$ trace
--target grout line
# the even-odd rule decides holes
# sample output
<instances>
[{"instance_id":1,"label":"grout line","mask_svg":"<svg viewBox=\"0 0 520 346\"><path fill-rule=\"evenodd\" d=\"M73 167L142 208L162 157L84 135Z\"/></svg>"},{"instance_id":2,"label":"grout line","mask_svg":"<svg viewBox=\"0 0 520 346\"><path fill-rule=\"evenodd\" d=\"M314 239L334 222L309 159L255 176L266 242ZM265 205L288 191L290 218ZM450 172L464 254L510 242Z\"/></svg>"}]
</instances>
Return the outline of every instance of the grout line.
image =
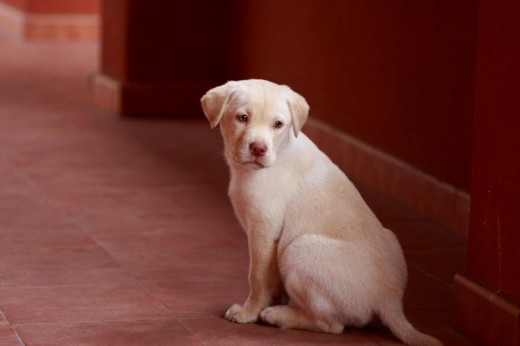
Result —
<instances>
[{"instance_id":1,"label":"grout line","mask_svg":"<svg viewBox=\"0 0 520 346\"><path fill-rule=\"evenodd\" d=\"M187 316L183 317L178 317L179 320L199 320L206 319L204 320L217 319L222 319L225 317L213 316L199 316L201 317L194 316L192 317Z\"/></svg>"},{"instance_id":2,"label":"grout line","mask_svg":"<svg viewBox=\"0 0 520 346\"><path fill-rule=\"evenodd\" d=\"M64 325L83 324L91 324L120 322L152 322L171 321L176 319L168 318L146 318L142 319L113 319L91 320L64 321L44 322L37 322L15 323L11 326L17 326L22 327L20 326L42 325L42 326L49 325L61 325L66 324Z\"/></svg>"},{"instance_id":3,"label":"grout line","mask_svg":"<svg viewBox=\"0 0 520 346\"><path fill-rule=\"evenodd\" d=\"M202 344L206 346L207 346L207 343L205 342L196 335L182 320L183 319L177 318L178 323L193 336Z\"/></svg>"},{"instance_id":4,"label":"grout line","mask_svg":"<svg viewBox=\"0 0 520 346\"><path fill-rule=\"evenodd\" d=\"M9 327L13 332L18 340L22 345L26 345L26 344L21 337L18 332L14 327L14 326L3 312L1 308L0 309L0 316L7 322L6 326L10 326Z\"/></svg>"},{"instance_id":5,"label":"grout line","mask_svg":"<svg viewBox=\"0 0 520 346\"><path fill-rule=\"evenodd\" d=\"M183 323L182 323L180 319L176 316L167 308L165 304L164 304L157 298L145 287L143 283L139 282L140 287L155 301L172 317L172 319L179 323L186 331L204 345L207 345L196 335Z\"/></svg>"},{"instance_id":6,"label":"grout line","mask_svg":"<svg viewBox=\"0 0 520 346\"><path fill-rule=\"evenodd\" d=\"M52 199L33 181L23 173L17 169L12 164L9 160L5 160L7 165L9 166L14 173L16 175L32 190L42 197L49 206L55 210L64 217L65 220L69 222L79 230L102 250L110 259L114 261L121 270L131 278L135 280L138 284L138 279L130 272L115 258L112 255L108 249L97 241L83 226L79 224L75 218L67 214L66 212L56 205ZM71 285L74 286L89 286L87 285Z\"/></svg>"},{"instance_id":7,"label":"grout line","mask_svg":"<svg viewBox=\"0 0 520 346\"><path fill-rule=\"evenodd\" d=\"M3 290L14 290L21 289L56 288L63 288L86 287L122 287L120 288L126 287L130 288L131 286L128 284L123 282L121 283L97 284L67 284L61 285L57 284L45 285L34 285L10 286L6 286L0 287L0 291Z\"/></svg>"},{"instance_id":8,"label":"grout line","mask_svg":"<svg viewBox=\"0 0 520 346\"><path fill-rule=\"evenodd\" d=\"M25 346L26 344L21 337L16 329L13 325L10 325L11 329L20 343Z\"/></svg>"},{"instance_id":9,"label":"grout line","mask_svg":"<svg viewBox=\"0 0 520 346\"><path fill-rule=\"evenodd\" d=\"M60 213L66 220L76 227L89 238L116 263L121 270L134 280L137 285L154 301L174 320L178 322L185 330L203 345L208 345L195 334L195 333L183 323L157 298L144 286L144 283L139 280L129 271L115 258L112 255L108 249L97 241L84 227L84 226L78 223L76 218L69 215L63 210L55 204L53 200L31 179L14 166L10 161L6 160L7 164L20 179L32 190L45 199L45 202ZM10 288L0 287L0 290L5 289L28 289L38 287L74 287L97 286L99 285L52 285L48 286L36 286L14 287ZM233 241L237 249L242 248L239 240L237 240L227 232L219 231L222 234ZM100 321L76 321L71 323L96 323ZM185 189L187 186L182 186L172 186L173 189ZM200 185L188 186L189 187L197 187ZM114 284L114 286L119 286L122 284ZM121 322L126 320L117 320ZM113 285L105 285L109 287ZM43 325L47 323L39 323ZM18 338L21 339L17 334Z\"/></svg>"},{"instance_id":10,"label":"grout line","mask_svg":"<svg viewBox=\"0 0 520 346\"><path fill-rule=\"evenodd\" d=\"M0 317L3 317L4 320L9 323L9 320L8 320L3 312L1 306L0 309Z\"/></svg>"}]
</instances>

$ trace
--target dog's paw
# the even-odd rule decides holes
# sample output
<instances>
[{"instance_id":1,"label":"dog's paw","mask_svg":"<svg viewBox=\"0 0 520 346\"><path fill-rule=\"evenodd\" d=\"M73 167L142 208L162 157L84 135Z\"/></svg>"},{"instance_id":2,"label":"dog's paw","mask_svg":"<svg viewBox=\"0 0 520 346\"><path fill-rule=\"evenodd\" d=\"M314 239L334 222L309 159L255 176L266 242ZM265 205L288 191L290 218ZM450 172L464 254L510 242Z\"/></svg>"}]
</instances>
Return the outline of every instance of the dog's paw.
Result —
<instances>
[{"instance_id":1,"label":"dog's paw","mask_svg":"<svg viewBox=\"0 0 520 346\"><path fill-rule=\"evenodd\" d=\"M260 319L264 322L270 325L275 326L283 327L280 323L280 322L277 318L277 307L273 306L268 307L264 308L260 314Z\"/></svg>"},{"instance_id":2,"label":"dog's paw","mask_svg":"<svg viewBox=\"0 0 520 346\"><path fill-rule=\"evenodd\" d=\"M249 311L242 306L238 304L234 304L226 311L225 318L230 321L237 323L255 323L258 319L258 313L253 312Z\"/></svg>"}]
</instances>

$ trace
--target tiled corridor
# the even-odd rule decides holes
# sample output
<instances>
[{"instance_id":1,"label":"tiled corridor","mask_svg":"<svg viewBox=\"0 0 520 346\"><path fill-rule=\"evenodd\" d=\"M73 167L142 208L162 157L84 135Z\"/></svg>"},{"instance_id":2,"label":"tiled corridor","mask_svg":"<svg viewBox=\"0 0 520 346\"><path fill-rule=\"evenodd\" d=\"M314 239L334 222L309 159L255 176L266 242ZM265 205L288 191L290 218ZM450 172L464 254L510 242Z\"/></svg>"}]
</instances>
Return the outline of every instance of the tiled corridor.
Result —
<instances>
[{"instance_id":1,"label":"tiled corridor","mask_svg":"<svg viewBox=\"0 0 520 346\"><path fill-rule=\"evenodd\" d=\"M227 171L221 155L221 142L218 131L211 131L201 115L201 120L121 120L102 113L91 104L88 95L88 74L96 70L97 46L90 43L19 43L0 38L0 345L369 345L389 345L400 344L385 329L377 326L361 330L348 329L341 335L277 329L261 325L238 325L226 321L221 317L230 304L243 301L247 294L247 253L245 237L236 222L226 195ZM464 268L465 240L368 188L359 186L366 199L386 225L398 234L409 263L410 280L405 299L406 313L417 327L438 337L448 345L473 345L450 327L451 285L453 275Z\"/></svg>"}]
</instances>

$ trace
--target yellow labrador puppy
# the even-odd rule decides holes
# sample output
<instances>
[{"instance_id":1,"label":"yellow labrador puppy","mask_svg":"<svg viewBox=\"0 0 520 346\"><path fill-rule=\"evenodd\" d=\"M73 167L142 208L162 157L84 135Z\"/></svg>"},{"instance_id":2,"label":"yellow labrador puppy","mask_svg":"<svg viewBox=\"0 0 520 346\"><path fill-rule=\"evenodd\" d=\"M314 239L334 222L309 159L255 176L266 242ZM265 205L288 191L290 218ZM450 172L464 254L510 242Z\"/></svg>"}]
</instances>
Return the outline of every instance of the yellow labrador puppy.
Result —
<instances>
[{"instance_id":1,"label":"yellow labrador puppy","mask_svg":"<svg viewBox=\"0 0 520 346\"><path fill-rule=\"evenodd\" d=\"M248 237L250 256L249 283L251 292L243 305L235 304L225 314L226 319L240 323L252 323L259 319L282 328L299 328L340 334L346 325L358 327L366 325L376 313L400 340L411 345L442 345L439 341L416 330L407 320L403 312L402 300L407 278L406 263L400 246L394 234L383 227L344 173L300 131L308 116L309 106L303 97L285 86L262 80L231 81L208 91L201 99L202 108L212 127L219 125L224 141L225 157L231 173L229 195L236 214ZM275 299L286 294L289 299L288 305L275 305Z\"/></svg>"}]
</instances>

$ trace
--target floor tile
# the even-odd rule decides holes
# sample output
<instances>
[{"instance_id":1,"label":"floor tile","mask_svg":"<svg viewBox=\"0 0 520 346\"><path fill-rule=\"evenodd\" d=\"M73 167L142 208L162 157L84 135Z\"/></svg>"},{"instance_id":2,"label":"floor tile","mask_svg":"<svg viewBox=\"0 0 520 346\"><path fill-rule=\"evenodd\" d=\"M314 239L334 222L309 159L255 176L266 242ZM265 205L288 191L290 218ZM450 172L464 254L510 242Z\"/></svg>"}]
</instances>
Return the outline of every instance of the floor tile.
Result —
<instances>
[{"instance_id":1,"label":"floor tile","mask_svg":"<svg viewBox=\"0 0 520 346\"><path fill-rule=\"evenodd\" d=\"M13 324L98 321L115 320L150 319L161 319L170 318L168 312L145 291L140 286L98 286L94 281L91 286L65 286L7 289L0 289L0 306L6 317Z\"/></svg>"},{"instance_id":2,"label":"floor tile","mask_svg":"<svg viewBox=\"0 0 520 346\"><path fill-rule=\"evenodd\" d=\"M69 168L66 170L55 172L47 166L38 167L25 171L30 179L47 189L58 188L64 186L69 186L73 188L78 185L92 187L98 190L102 188L128 188L132 189L137 187L154 188L173 186L180 184L194 184L211 183L188 172L179 169L168 160L158 158L154 159L149 157L140 161L135 160L135 156L132 156L133 161L122 163Z\"/></svg>"},{"instance_id":3,"label":"floor tile","mask_svg":"<svg viewBox=\"0 0 520 346\"><path fill-rule=\"evenodd\" d=\"M182 323L187 326L190 331L209 346L217 345L248 345L246 346L267 345L336 345L374 346L378 344L357 330L347 330L342 334L338 335L306 331L283 329L257 324L240 324L232 323L221 318L210 318L208 319L181 319Z\"/></svg>"},{"instance_id":4,"label":"floor tile","mask_svg":"<svg viewBox=\"0 0 520 346\"><path fill-rule=\"evenodd\" d=\"M86 234L66 220L54 220L47 222L28 224L24 224L27 220L20 220L17 224L14 219L10 225L4 223L4 227L1 232L2 236L2 240L0 243L0 256L17 255L58 255L62 253L75 253L83 251L94 251L100 247Z\"/></svg>"},{"instance_id":5,"label":"floor tile","mask_svg":"<svg viewBox=\"0 0 520 346\"><path fill-rule=\"evenodd\" d=\"M204 345L190 333L178 322L171 320L157 320L155 321L110 321L90 323L68 323L54 324L50 323L42 324L19 325L15 326L16 330L27 345L120 345L122 346L133 345L139 346L144 345L184 345L188 346L195 345Z\"/></svg>"},{"instance_id":6,"label":"floor tile","mask_svg":"<svg viewBox=\"0 0 520 346\"><path fill-rule=\"evenodd\" d=\"M374 342L375 342L380 346L389 346L406 345L395 337L390 330L385 327L373 327L369 326L364 329L364 333Z\"/></svg>"},{"instance_id":7,"label":"floor tile","mask_svg":"<svg viewBox=\"0 0 520 346\"><path fill-rule=\"evenodd\" d=\"M222 317L230 306L235 303L243 303L247 297L249 290L247 281L231 281L202 282L171 281L161 282L146 282L145 286L150 293L158 300L175 316L180 318L191 317Z\"/></svg>"},{"instance_id":8,"label":"floor tile","mask_svg":"<svg viewBox=\"0 0 520 346\"><path fill-rule=\"evenodd\" d=\"M463 336L454 330L446 327L425 329L419 327L418 329L423 332L429 335L433 336L442 342L444 346L477 346L478 344ZM381 329L375 330L370 329L370 338L375 341L378 345L383 346L388 346L405 345L397 339L391 335L389 331Z\"/></svg>"},{"instance_id":9,"label":"floor tile","mask_svg":"<svg viewBox=\"0 0 520 346\"><path fill-rule=\"evenodd\" d=\"M3 313L0 309L0 325L4 325L9 323L8 322L3 314Z\"/></svg>"},{"instance_id":10,"label":"floor tile","mask_svg":"<svg viewBox=\"0 0 520 346\"><path fill-rule=\"evenodd\" d=\"M157 251L153 249L138 251L126 252L111 251L112 255L122 266L126 270L139 280L172 280L219 281L225 282L227 280L235 281L240 280L247 281L248 265L248 253L246 249L231 251L228 249L213 249L199 250L186 248L181 250L163 251Z\"/></svg>"},{"instance_id":11,"label":"floor tile","mask_svg":"<svg viewBox=\"0 0 520 346\"><path fill-rule=\"evenodd\" d=\"M144 222L137 225L129 225L126 227L86 227L89 233L98 243L103 245L105 249L114 250L119 252L152 251L168 251L173 252L177 250L183 250L188 248L193 250L237 248L241 245L226 235L229 229L227 223L221 223L220 218L211 221L203 218L183 217L176 217L170 218L151 219L149 224Z\"/></svg>"},{"instance_id":12,"label":"floor tile","mask_svg":"<svg viewBox=\"0 0 520 346\"><path fill-rule=\"evenodd\" d=\"M38 227L43 225L54 226L63 226L67 224L67 220L63 216L57 209L53 207L45 197L36 192L25 192L21 193L0 194L0 217L4 229L9 229L14 228L19 229L25 227Z\"/></svg>"},{"instance_id":13,"label":"floor tile","mask_svg":"<svg viewBox=\"0 0 520 346\"><path fill-rule=\"evenodd\" d=\"M140 211L115 214L100 210L87 213L71 218L75 224L91 236L95 241L112 250L123 252L158 247L166 247L171 250L189 247L195 249L240 247L247 248L247 240L245 234L232 214L208 218L192 215L178 215L175 211L141 208Z\"/></svg>"},{"instance_id":14,"label":"floor tile","mask_svg":"<svg viewBox=\"0 0 520 346\"><path fill-rule=\"evenodd\" d=\"M5 156L0 149L0 182L2 182L0 188L0 195L13 194L26 192L25 193L31 192L29 187L20 176L16 174L11 165L6 162Z\"/></svg>"},{"instance_id":15,"label":"floor tile","mask_svg":"<svg viewBox=\"0 0 520 346\"><path fill-rule=\"evenodd\" d=\"M69 252L41 254L32 254L28 246L26 254L8 255L0 255L0 288L5 287L55 286L69 285L112 284L118 284L134 281L132 277L122 270L118 263L100 249L92 250L85 250L78 247Z\"/></svg>"},{"instance_id":16,"label":"floor tile","mask_svg":"<svg viewBox=\"0 0 520 346\"><path fill-rule=\"evenodd\" d=\"M445 326L443 327L439 327L436 333L436 337L442 341L445 346L478 346L479 344L464 336L459 333L453 329Z\"/></svg>"},{"instance_id":17,"label":"floor tile","mask_svg":"<svg viewBox=\"0 0 520 346\"><path fill-rule=\"evenodd\" d=\"M216 188L205 185L178 185L180 186L157 188L147 188L137 187L133 189L126 188L122 189L116 188L94 188L87 186L81 186L74 188L43 188L44 192L55 206L59 208L69 216L75 218L86 215L99 216L113 215L112 219L115 220L128 218L135 219L141 214L146 214L152 211L156 213L163 213L180 217L192 217L199 218L203 217L209 220L216 219L222 216L228 217L232 212L231 207L227 199L225 191L222 187ZM215 209L217 205L221 207Z\"/></svg>"},{"instance_id":18,"label":"floor tile","mask_svg":"<svg viewBox=\"0 0 520 346\"><path fill-rule=\"evenodd\" d=\"M10 326L6 326L0 325L0 345L6 345L13 346L18 345L22 346L24 345L14 331Z\"/></svg>"},{"instance_id":19,"label":"floor tile","mask_svg":"<svg viewBox=\"0 0 520 346\"><path fill-rule=\"evenodd\" d=\"M31 174L39 173L43 172L50 167L62 167L62 169L73 170L91 166L97 167L105 165L114 166L137 161L135 155L131 155L123 150L121 151L116 148L108 148L102 143L97 143L87 139L79 133L66 133L66 136L53 137L49 134L40 134L43 138L38 141L29 141L18 146L10 150L7 156L10 162L19 169ZM142 156L136 156L145 158L146 160L139 163L144 165L149 158ZM44 155L46 158L45 162L37 159Z\"/></svg>"},{"instance_id":20,"label":"floor tile","mask_svg":"<svg viewBox=\"0 0 520 346\"><path fill-rule=\"evenodd\" d=\"M452 294L451 285L444 283L442 280L422 271L409 266L408 271L409 275L408 283L403 300L405 309L425 310L430 309L449 309L451 306L451 298Z\"/></svg>"},{"instance_id":21,"label":"floor tile","mask_svg":"<svg viewBox=\"0 0 520 346\"><path fill-rule=\"evenodd\" d=\"M446 322L451 320L452 312L451 308L421 308L405 307L405 313L408 320L419 330L430 333L437 330L439 326Z\"/></svg>"},{"instance_id":22,"label":"floor tile","mask_svg":"<svg viewBox=\"0 0 520 346\"><path fill-rule=\"evenodd\" d=\"M207 345L316 345L400 345L387 329L372 327L336 335L273 328L261 325L238 325L226 321L221 317L230 304L243 302L248 292L248 259L247 240L236 219L227 196L229 173L222 154L222 140L218 130L211 131L201 112L199 120L165 119L161 120L113 118L98 110L89 99L87 75L96 70L97 46L90 44L52 43L11 43L0 38L0 81L0 95L2 107L0 114L0 298L0 344L18 344L17 331L29 344L196 344L200 341ZM466 240L431 222L415 212L362 184L356 183L364 198L384 224L396 233L403 247L409 268L409 282L404 301L406 315L417 328L436 335L448 345L472 345L451 328L451 276L464 268ZM175 316L184 317L179 326ZM66 65L59 57L67 56Z\"/></svg>"}]
</instances>

